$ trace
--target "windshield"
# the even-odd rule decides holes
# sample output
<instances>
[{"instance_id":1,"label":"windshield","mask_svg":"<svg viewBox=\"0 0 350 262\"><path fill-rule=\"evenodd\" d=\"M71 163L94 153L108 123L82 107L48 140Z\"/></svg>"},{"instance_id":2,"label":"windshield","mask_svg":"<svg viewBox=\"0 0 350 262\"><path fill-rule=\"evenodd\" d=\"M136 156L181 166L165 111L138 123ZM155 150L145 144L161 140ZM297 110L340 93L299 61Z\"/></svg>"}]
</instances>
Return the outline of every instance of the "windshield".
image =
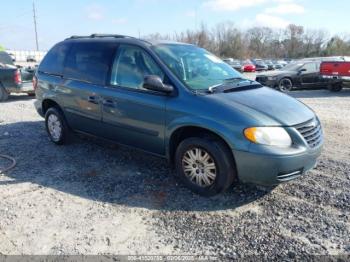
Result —
<instances>
[{"instance_id":1,"label":"windshield","mask_svg":"<svg viewBox=\"0 0 350 262\"><path fill-rule=\"evenodd\" d=\"M283 68L283 70L290 71L296 71L301 67L303 66L303 63L291 63L287 65Z\"/></svg>"},{"instance_id":2,"label":"windshield","mask_svg":"<svg viewBox=\"0 0 350 262\"><path fill-rule=\"evenodd\" d=\"M165 64L169 67L172 72L178 76L190 89L195 90L207 89L212 86L223 84L228 79L239 79L244 78L243 76L226 63L217 57L203 49L192 45L170 44L161 44L152 47Z\"/></svg>"}]
</instances>

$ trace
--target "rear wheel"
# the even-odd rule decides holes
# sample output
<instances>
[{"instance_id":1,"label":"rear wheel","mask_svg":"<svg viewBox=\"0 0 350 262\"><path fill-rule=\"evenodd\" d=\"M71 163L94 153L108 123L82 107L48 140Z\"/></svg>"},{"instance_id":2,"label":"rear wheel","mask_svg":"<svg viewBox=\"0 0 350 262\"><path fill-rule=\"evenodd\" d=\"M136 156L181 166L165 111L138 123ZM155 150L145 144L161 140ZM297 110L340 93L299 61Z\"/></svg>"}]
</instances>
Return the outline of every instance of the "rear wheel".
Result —
<instances>
[{"instance_id":1,"label":"rear wheel","mask_svg":"<svg viewBox=\"0 0 350 262\"><path fill-rule=\"evenodd\" d=\"M1 101L5 101L7 100L9 95L5 88L1 85L1 82L0 85L0 103Z\"/></svg>"},{"instance_id":2,"label":"rear wheel","mask_svg":"<svg viewBox=\"0 0 350 262\"><path fill-rule=\"evenodd\" d=\"M293 87L293 83L292 83L291 79L287 78L284 78L280 80L278 85L278 89L282 92L288 92L292 91Z\"/></svg>"},{"instance_id":3,"label":"rear wheel","mask_svg":"<svg viewBox=\"0 0 350 262\"><path fill-rule=\"evenodd\" d=\"M337 83L335 83L331 85L330 85L328 89L332 92L338 92L342 90L343 86L341 82Z\"/></svg>"},{"instance_id":4,"label":"rear wheel","mask_svg":"<svg viewBox=\"0 0 350 262\"><path fill-rule=\"evenodd\" d=\"M235 166L231 153L225 144L219 140L214 138L204 138L194 137L192 138L188 138L180 143L176 151L175 159L176 171L178 176L186 186L194 192L203 196L212 196L220 193L226 190L233 182L236 175Z\"/></svg>"},{"instance_id":5,"label":"rear wheel","mask_svg":"<svg viewBox=\"0 0 350 262\"><path fill-rule=\"evenodd\" d=\"M47 132L49 137L52 142L58 145L61 145L66 143L68 139L69 133L69 129L63 114L60 109L56 108L57 107L52 107L47 110L47 111L45 115L45 123Z\"/></svg>"}]
</instances>

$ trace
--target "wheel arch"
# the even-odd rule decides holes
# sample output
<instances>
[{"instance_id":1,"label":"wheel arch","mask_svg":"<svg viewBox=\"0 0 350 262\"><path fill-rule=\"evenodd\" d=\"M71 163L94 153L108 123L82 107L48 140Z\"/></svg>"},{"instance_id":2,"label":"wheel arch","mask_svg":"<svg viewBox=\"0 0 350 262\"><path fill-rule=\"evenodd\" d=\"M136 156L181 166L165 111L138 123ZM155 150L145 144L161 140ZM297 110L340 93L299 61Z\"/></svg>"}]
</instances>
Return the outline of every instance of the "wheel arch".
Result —
<instances>
[{"instance_id":1,"label":"wheel arch","mask_svg":"<svg viewBox=\"0 0 350 262\"><path fill-rule=\"evenodd\" d=\"M49 108L54 107L55 107L62 111L61 107L60 106L54 99L50 98L45 98L42 102L42 111L44 115L45 115L45 114Z\"/></svg>"},{"instance_id":2,"label":"wheel arch","mask_svg":"<svg viewBox=\"0 0 350 262\"><path fill-rule=\"evenodd\" d=\"M231 154L232 158L234 162L234 157L232 151L232 145L228 142L228 138L220 132L218 132L212 129L198 125L193 124L184 125L178 126L171 131L167 142L166 151L169 162L173 167L175 153L178 146L184 139L191 137L208 137L220 140L228 149Z\"/></svg>"},{"instance_id":3,"label":"wheel arch","mask_svg":"<svg viewBox=\"0 0 350 262\"><path fill-rule=\"evenodd\" d=\"M281 77L279 81L278 80L278 84L284 79L289 79L294 86L295 82L292 76L287 75L282 77Z\"/></svg>"}]
</instances>

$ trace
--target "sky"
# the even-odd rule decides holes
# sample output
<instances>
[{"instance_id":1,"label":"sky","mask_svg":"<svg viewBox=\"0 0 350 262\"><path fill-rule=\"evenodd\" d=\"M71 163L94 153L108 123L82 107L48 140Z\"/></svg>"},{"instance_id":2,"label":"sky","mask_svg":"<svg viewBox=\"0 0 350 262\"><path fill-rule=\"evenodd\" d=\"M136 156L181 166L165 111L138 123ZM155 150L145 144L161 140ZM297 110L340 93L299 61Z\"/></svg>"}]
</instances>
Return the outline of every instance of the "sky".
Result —
<instances>
[{"instance_id":1,"label":"sky","mask_svg":"<svg viewBox=\"0 0 350 262\"><path fill-rule=\"evenodd\" d=\"M102 0L98 1L68 0L53 1L45 0L35 0L39 45L39 50L47 50L56 43L72 35L85 35L93 33L105 33L124 34L136 37L158 32L162 34L171 34L189 29L196 29L202 22L210 28L221 22L231 21L239 28L244 29L254 26L267 26L275 28L284 28L291 23L304 26L305 28L326 30L331 34L350 34L350 29L347 22L350 5L349 0L219 0ZM0 28L0 44L8 49L23 50L35 50L35 38L33 20L33 0L19 0L17 1L3 1L1 5Z\"/></svg>"}]
</instances>

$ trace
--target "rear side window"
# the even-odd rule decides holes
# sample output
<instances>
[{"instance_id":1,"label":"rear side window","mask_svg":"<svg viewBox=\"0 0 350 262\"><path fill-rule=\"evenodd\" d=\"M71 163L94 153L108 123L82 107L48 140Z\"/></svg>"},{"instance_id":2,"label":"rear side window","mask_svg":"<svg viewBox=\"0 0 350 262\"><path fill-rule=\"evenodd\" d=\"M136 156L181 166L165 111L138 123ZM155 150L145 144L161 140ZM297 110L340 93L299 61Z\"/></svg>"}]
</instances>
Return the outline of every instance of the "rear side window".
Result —
<instances>
[{"instance_id":1,"label":"rear side window","mask_svg":"<svg viewBox=\"0 0 350 262\"><path fill-rule=\"evenodd\" d=\"M38 70L45 73L58 75L62 75L63 71L63 67L66 55L69 50L69 44L65 43L60 43L56 45L46 54L40 65Z\"/></svg>"},{"instance_id":2,"label":"rear side window","mask_svg":"<svg viewBox=\"0 0 350 262\"><path fill-rule=\"evenodd\" d=\"M95 84L100 85L104 85L109 71L109 67L113 58L115 47L115 43L102 43L97 42L93 43L89 42L90 43L73 43L70 51L67 57L65 65L64 76L66 78L89 82Z\"/></svg>"}]
</instances>

